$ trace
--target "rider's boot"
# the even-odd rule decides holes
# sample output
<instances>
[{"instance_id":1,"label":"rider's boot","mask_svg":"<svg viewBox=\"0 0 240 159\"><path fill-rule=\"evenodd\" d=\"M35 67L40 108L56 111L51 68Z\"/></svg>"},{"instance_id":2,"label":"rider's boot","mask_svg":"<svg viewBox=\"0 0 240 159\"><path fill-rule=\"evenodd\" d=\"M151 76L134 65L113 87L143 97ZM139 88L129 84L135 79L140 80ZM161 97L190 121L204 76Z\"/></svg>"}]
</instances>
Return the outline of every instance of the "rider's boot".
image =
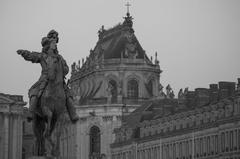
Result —
<instances>
[{"instance_id":1,"label":"rider's boot","mask_svg":"<svg viewBox=\"0 0 240 159\"><path fill-rule=\"evenodd\" d=\"M31 115L26 118L30 121L33 120L34 115L37 113L37 109L36 111L38 99L37 96L32 96L30 99L29 109L30 113L30 114Z\"/></svg>"},{"instance_id":2,"label":"rider's boot","mask_svg":"<svg viewBox=\"0 0 240 159\"><path fill-rule=\"evenodd\" d=\"M67 104L66 105L68 113L72 122L72 123L76 123L79 119L79 117L76 112L76 108L74 107L74 103L72 98L71 97L67 97Z\"/></svg>"}]
</instances>

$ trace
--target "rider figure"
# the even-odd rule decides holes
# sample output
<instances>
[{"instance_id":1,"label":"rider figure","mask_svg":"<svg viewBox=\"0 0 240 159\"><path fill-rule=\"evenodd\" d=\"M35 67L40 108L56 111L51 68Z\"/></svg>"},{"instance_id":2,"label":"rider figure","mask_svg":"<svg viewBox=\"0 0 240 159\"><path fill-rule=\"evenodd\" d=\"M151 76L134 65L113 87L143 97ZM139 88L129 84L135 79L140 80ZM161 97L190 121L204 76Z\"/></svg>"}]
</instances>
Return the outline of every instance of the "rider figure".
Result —
<instances>
[{"instance_id":1,"label":"rider figure","mask_svg":"<svg viewBox=\"0 0 240 159\"><path fill-rule=\"evenodd\" d=\"M42 70L41 75L39 79L30 89L28 93L30 100L30 104L29 109L32 114L37 114L42 115L39 111L39 105L38 103L41 96L47 84L48 80L48 68L47 63L46 61L49 56L54 56L60 60L62 64L63 68L64 79L66 78L65 77L69 71L69 69L66 63L66 62L60 54L58 54L57 46L58 40L58 34L55 30L51 30L48 34L47 37L42 38L42 42L41 43L43 48L41 53L36 52L32 52L25 50L18 50L17 53L21 55L25 60L30 61L34 63L40 63L42 68ZM76 110L74 106L73 97L71 91L64 81L63 85L67 99L66 100L66 107L69 114L70 118L73 123L77 121L79 118L77 114L76 115Z\"/></svg>"}]
</instances>

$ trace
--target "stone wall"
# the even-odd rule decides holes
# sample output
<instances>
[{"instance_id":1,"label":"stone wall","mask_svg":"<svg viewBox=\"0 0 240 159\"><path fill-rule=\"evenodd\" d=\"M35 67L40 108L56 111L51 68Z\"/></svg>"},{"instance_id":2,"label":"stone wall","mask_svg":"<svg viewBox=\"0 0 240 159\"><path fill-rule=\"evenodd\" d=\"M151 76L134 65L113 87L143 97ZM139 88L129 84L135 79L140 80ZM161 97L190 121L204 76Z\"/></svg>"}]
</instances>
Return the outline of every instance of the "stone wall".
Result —
<instances>
[{"instance_id":1,"label":"stone wall","mask_svg":"<svg viewBox=\"0 0 240 159\"><path fill-rule=\"evenodd\" d=\"M194 158L222 158L226 159L231 158L236 159L240 157L240 99L238 91L233 94L224 98L221 97L217 103L215 102L209 105L201 106L202 107L196 106L194 109L182 111L158 119L150 120L145 120L138 125L140 129L140 138L122 138L121 140L117 141L111 145L111 149L112 159L176 159L183 158L187 159Z\"/></svg>"}]
</instances>

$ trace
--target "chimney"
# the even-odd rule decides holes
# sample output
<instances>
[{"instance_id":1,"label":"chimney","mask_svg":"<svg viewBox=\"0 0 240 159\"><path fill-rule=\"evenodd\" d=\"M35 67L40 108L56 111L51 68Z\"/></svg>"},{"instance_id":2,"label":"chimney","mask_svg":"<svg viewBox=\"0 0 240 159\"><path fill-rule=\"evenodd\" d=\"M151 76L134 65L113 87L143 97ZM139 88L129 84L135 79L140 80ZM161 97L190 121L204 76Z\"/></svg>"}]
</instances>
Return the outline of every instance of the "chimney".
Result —
<instances>
[{"instance_id":1,"label":"chimney","mask_svg":"<svg viewBox=\"0 0 240 159\"><path fill-rule=\"evenodd\" d=\"M218 84L210 84L209 87L210 87L209 91L210 95L210 102L215 103L218 101Z\"/></svg>"},{"instance_id":2,"label":"chimney","mask_svg":"<svg viewBox=\"0 0 240 159\"><path fill-rule=\"evenodd\" d=\"M240 95L240 78L238 78L237 91L237 95Z\"/></svg>"},{"instance_id":3,"label":"chimney","mask_svg":"<svg viewBox=\"0 0 240 159\"><path fill-rule=\"evenodd\" d=\"M193 107L195 104L195 92L193 91L188 91L186 95L186 103L187 107Z\"/></svg>"},{"instance_id":4,"label":"chimney","mask_svg":"<svg viewBox=\"0 0 240 159\"><path fill-rule=\"evenodd\" d=\"M219 82L219 90L220 90L219 94L219 98L222 99L229 97L234 95L235 91L235 82Z\"/></svg>"},{"instance_id":5,"label":"chimney","mask_svg":"<svg viewBox=\"0 0 240 159\"><path fill-rule=\"evenodd\" d=\"M209 89L205 88L196 88L195 90L195 94L196 106L199 106L197 107L205 105L209 103L210 99Z\"/></svg>"}]
</instances>

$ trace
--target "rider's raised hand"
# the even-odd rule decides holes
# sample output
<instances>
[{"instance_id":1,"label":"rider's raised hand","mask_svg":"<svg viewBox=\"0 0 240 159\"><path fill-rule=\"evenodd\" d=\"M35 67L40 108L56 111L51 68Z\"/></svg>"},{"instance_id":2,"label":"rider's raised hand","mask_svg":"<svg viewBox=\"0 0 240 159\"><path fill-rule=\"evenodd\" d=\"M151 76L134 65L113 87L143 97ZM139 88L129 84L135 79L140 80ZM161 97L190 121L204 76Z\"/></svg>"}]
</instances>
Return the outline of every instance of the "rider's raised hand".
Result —
<instances>
[{"instance_id":1,"label":"rider's raised hand","mask_svg":"<svg viewBox=\"0 0 240 159\"><path fill-rule=\"evenodd\" d=\"M24 50L19 49L18 51L17 49L17 54L22 55L24 51Z\"/></svg>"}]
</instances>

